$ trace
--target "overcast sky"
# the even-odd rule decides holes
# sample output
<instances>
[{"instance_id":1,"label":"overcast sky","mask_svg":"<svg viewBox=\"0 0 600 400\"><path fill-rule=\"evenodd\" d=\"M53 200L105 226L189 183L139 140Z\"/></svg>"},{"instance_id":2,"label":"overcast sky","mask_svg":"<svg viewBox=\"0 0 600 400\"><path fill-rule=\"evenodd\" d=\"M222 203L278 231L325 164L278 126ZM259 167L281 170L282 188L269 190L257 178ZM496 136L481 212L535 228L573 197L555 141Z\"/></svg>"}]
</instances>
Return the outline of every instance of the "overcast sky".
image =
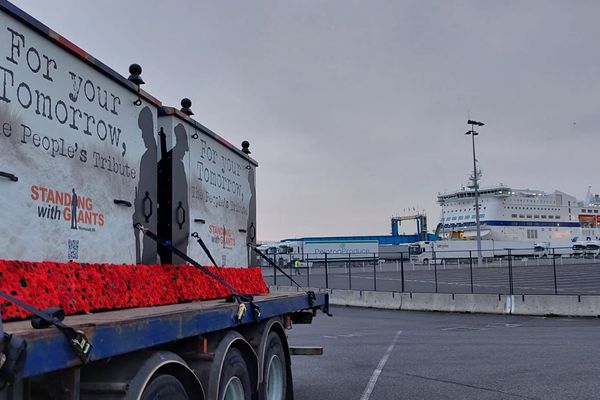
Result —
<instances>
[{"instance_id":1,"label":"overcast sky","mask_svg":"<svg viewBox=\"0 0 600 400\"><path fill-rule=\"evenodd\" d=\"M389 234L389 218L407 208L426 209L433 230L440 214L436 199L438 192L460 188L472 170L471 140L464 134L468 117L485 122L475 143L485 186L503 183L513 187L564 191L582 199L590 183L600 193L600 1L375 1L148 1L14 0L15 4L125 76L132 61L142 65L145 89L167 105L178 106L182 97L191 98L196 119L238 146L249 139L253 156L260 164L257 174L259 240L314 235ZM413 224L402 229L412 234Z\"/></svg>"}]
</instances>

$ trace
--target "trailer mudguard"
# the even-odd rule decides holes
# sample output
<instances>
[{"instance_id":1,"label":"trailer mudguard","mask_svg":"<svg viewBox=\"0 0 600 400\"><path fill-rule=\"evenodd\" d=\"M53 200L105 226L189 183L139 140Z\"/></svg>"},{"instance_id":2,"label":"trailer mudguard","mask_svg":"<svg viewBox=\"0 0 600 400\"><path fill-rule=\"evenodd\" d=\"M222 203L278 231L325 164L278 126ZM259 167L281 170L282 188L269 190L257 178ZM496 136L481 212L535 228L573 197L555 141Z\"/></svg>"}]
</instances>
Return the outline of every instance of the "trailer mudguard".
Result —
<instances>
[{"instance_id":1,"label":"trailer mudguard","mask_svg":"<svg viewBox=\"0 0 600 400\"><path fill-rule=\"evenodd\" d=\"M182 384L191 400L204 400L204 390L199 380L183 359L174 353L166 351L141 351L134 354L118 357L107 362L100 362L82 370L81 379L81 394L83 400L87 396L112 393L114 395L120 393L119 397L113 397L124 400L139 400L152 379L164 374L173 376Z\"/></svg>"}]
</instances>

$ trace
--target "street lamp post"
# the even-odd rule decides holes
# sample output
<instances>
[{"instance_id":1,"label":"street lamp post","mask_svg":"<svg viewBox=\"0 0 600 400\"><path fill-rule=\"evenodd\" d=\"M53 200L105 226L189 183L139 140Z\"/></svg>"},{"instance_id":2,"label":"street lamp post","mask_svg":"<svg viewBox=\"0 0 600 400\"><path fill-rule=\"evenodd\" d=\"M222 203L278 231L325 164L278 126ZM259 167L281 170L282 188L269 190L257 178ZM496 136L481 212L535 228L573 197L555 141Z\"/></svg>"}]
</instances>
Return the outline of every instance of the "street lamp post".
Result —
<instances>
[{"instance_id":1,"label":"street lamp post","mask_svg":"<svg viewBox=\"0 0 600 400\"><path fill-rule=\"evenodd\" d=\"M484 123L469 119L467 123L471 125L471 129L464 134L471 135L472 139L473 167L473 179L472 177L474 191L475 195L475 205L476 227L477 253L478 265L482 265L481 238L480 222L479 201L479 191L478 193L479 185L479 176L477 170L477 162L475 152L475 136L479 134L474 129L474 125L479 127L484 126Z\"/></svg>"}]
</instances>

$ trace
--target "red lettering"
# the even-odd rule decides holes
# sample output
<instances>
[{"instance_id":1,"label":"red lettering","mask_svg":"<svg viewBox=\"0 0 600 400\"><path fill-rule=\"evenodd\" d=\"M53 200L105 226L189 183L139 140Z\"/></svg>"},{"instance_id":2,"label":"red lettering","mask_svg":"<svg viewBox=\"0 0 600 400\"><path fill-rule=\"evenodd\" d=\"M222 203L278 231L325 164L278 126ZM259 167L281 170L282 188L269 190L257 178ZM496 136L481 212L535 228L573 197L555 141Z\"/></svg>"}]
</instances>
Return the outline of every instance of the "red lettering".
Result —
<instances>
[{"instance_id":1,"label":"red lettering","mask_svg":"<svg viewBox=\"0 0 600 400\"><path fill-rule=\"evenodd\" d=\"M55 200L56 204L61 205L65 205L64 203L64 199L65 193L56 191L55 194Z\"/></svg>"},{"instance_id":2,"label":"red lettering","mask_svg":"<svg viewBox=\"0 0 600 400\"><path fill-rule=\"evenodd\" d=\"M71 221L71 207L65 207L63 211L63 214L64 220L68 222Z\"/></svg>"},{"instance_id":3,"label":"red lettering","mask_svg":"<svg viewBox=\"0 0 600 400\"><path fill-rule=\"evenodd\" d=\"M31 188L31 196L32 200L37 201L39 197L38 191L38 187L36 185L32 185Z\"/></svg>"},{"instance_id":4,"label":"red lettering","mask_svg":"<svg viewBox=\"0 0 600 400\"><path fill-rule=\"evenodd\" d=\"M38 188L42 191L42 201L45 202L46 202L46 194L48 190L46 187L42 187Z\"/></svg>"},{"instance_id":5,"label":"red lettering","mask_svg":"<svg viewBox=\"0 0 600 400\"><path fill-rule=\"evenodd\" d=\"M63 192L37 185L32 185L30 196L32 200L37 201L64 206L65 210L63 214L66 221L70 221L73 216L71 214L72 198L73 196L68 192ZM97 221L97 213L93 212L93 200L89 197L77 195L77 207L80 212L77 216L78 222L96 225ZM104 217L102 217L102 225L104 222ZM82 214L83 210L87 213Z\"/></svg>"},{"instance_id":6,"label":"red lettering","mask_svg":"<svg viewBox=\"0 0 600 400\"><path fill-rule=\"evenodd\" d=\"M90 225L88 224L92 224L92 219L91 214L92 213L83 211L81 212L84 216L84 223Z\"/></svg>"}]
</instances>

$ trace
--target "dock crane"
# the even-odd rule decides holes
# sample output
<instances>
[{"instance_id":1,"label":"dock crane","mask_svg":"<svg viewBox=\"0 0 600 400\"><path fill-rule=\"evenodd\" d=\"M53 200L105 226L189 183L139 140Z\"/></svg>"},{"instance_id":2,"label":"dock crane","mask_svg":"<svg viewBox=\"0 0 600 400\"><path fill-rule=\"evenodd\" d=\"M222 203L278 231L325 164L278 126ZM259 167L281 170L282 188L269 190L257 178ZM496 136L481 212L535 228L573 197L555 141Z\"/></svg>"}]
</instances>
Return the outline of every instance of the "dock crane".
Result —
<instances>
[{"instance_id":1,"label":"dock crane","mask_svg":"<svg viewBox=\"0 0 600 400\"><path fill-rule=\"evenodd\" d=\"M399 236L399 229L402 222L405 221L415 220L417 224L417 229L416 229L419 240L427 240L427 216L423 213L420 212L415 214L402 216L393 216L391 219L391 232L392 236Z\"/></svg>"}]
</instances>

